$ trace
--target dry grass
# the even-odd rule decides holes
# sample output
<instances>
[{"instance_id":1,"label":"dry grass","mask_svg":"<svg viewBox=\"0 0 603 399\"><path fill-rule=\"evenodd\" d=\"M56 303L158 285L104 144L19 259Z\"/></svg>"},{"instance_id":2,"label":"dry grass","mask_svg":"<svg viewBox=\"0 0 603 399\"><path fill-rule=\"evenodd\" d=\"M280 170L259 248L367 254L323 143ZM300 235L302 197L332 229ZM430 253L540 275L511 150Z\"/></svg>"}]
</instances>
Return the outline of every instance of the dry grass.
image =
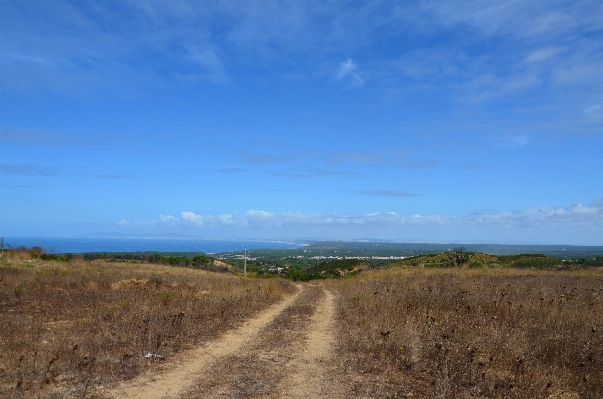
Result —
<instances>
[{"instance_id":1,"label":"dry grass","mask_svg":"<svg viewBox=\"0 0 603 399\"><path fill-rule=\"evenodd\" d=\"M404 397L465 398L603 398L603 269L558 272L499 269L414 269L366 272L359 278L326 282L334 292L338 293L339 355L341 371L355 375L354 395L360 397Z\"/></svg>"},{"instance_id":2,"label":"dry grass","mask_svg":"<svg viewBox=\"0 0 603 399\"><path fill-rule=\"evenodd\" d=\"M129 379L146 370L162 367L163 360L182 350L209 340L294 291L292 283L280 279L248 280L229 274L220 274L182 268L144 264L107 263L103 261L87 262L81 259L67 262L42 261L25 250L9 253L0 263L0 397L94 397L101 387L123 379Z\"/></svg>"}]
</instances>

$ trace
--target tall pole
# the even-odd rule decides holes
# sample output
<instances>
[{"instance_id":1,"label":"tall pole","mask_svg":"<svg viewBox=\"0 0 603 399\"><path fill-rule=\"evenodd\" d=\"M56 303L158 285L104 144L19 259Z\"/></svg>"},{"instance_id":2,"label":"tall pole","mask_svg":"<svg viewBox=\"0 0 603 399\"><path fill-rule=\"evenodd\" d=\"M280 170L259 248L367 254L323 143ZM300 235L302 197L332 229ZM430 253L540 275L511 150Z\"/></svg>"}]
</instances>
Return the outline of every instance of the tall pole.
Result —
<instances>
[{"instance_id":1,"label":"tall pole","mask_svg":"<svg viewBox=\"0 0 603 399\"><path fill-rule=\"evenodd\" d=\"M244 259L244 277L248 276L247 275L246 270L246 257L247 259L246 252L246 248L245 246Z\"/></svg>"}]
</instances>

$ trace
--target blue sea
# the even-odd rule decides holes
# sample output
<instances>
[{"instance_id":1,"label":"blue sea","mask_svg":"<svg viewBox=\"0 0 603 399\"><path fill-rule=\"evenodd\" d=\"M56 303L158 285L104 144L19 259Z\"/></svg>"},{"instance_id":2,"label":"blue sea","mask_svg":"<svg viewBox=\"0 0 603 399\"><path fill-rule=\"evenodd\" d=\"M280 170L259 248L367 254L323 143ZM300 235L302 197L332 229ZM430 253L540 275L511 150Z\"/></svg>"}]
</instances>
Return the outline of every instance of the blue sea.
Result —
<instances>
[{"instance_id":1,"label":"blue sea","mask_svg":"<svg viewBox=\"0 0 603 399\"><path fill-rule=\"evenodd\" d=\"M39 246L51 253L58 253L113 252L202 252L207 254L225 252L259 249L290 249L302 247L304 245L284 242L272 241L238 240L219 240L192 238L111 238L99 238L41 237L14 237L5 239L5 248L10 248Z\"/></svg>"}]
</instances>

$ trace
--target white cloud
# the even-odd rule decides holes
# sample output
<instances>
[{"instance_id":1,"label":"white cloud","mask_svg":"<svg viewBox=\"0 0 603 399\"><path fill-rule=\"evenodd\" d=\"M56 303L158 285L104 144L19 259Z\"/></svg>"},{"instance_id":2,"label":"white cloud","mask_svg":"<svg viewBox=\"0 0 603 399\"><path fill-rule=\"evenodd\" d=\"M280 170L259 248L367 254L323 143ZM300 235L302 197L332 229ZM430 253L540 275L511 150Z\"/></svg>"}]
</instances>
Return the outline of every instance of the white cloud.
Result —
<instances>
[{"instance_id":1,"label":"white cloud","mask_svg":"<svg viewBox=\"0 0 603 399\"><path fill-rule=\"evenodd\" d=\"M183 220L191 222L201 226L204 224L204 220L203 216L195 214L195 213L187 211L183 211L182 213L181 211L181 217ZM171 218L176 219L170 216L168 216Z\"/></svg>"},{"instance_id":2,"label":"white cloud","mask_svg":"<svg viewBox=\"0 0 603 399\"><path fill-rule=\"evenodd\" d=\"M185 231L214 236L253 237L271 237L357 238L408 239L459 240L476 240L578 244L597 245L603 240L603 201L593 201L587 205L579 203L566 207L541 206L519 210L485 213L477 212L462 216L449 216L438 214L423 215L417 214L406 216L393 212L375 212L364 214L328 214L297 212L283 212L279 213L253 209L243 213L236 212L214 215L203 215L188 211L181 212L180 218L162 215L155 221L129 223L123 220L116 223L122 227Z\"/></svg>"},{"instance_id":3,"label":"white cloud","mask_svg":"<svg viewBox=\"0 0 603 399\"><path fill-rule=\"evenodd\" d=\"M364 80L356 71L358 67L352 60L351 58L340 64L339 69L335 76L336 80L345 80L349 82L348 88L359 88L364 84Z\"/></svg>"},{"instance_id":4,"label":"white cloud","mask_svg":"<svg viewBox=\"0 0 603 399\"><path fill-rule=\"evenodd\" d=\"M357 69L357 65L350 59L346 61L341 63L340 66L338 73L336 75L336 79L342 79L348 75L353 71Z\"/></svg>"}]
</instances>

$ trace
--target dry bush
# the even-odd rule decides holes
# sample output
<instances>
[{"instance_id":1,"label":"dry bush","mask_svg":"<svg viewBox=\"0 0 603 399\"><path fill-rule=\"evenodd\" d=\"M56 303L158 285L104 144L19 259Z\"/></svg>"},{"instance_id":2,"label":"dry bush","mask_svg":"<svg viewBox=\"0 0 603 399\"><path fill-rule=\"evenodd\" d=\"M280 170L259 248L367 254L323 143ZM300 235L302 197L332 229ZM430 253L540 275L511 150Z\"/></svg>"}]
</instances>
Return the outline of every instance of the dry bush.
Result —
<instances>
[{"instance_id":1,"label":"dry bush","mask_svg":"<svg viewBox=\"0 0 603 399\"><path fill-rule=\"evenodd\" d=\"M23 251L13 251L0 262L0 397L93 397L102 391L98 388L125 378L129 379L150 368L162 367L165 359L180 351L205 342L275 302L295 289L290 282L279 279L256 280L244 279L236 276L175 267L140 264L107 263L103 261L87 262L80 258L69 261L43 261Z\"/></svg>"},{"instance_id":2,"label":"dry bush","mask_svg":"<svg viewBox=\"0 0 603 399\"><path fill-rule=\"evenodd\" d=\"M369 272L358 278L329 282L331 289L340 293L338 305L339 340L338 352L342 369L359 376L354 388L356 396L389 397L403 397L410 392L419 397L450 398L559 398L564 397L603 398L603 272L595 269L576 272L501 270L468 270L399 269L394 271Z\"/></svg>"}]
</instances>

